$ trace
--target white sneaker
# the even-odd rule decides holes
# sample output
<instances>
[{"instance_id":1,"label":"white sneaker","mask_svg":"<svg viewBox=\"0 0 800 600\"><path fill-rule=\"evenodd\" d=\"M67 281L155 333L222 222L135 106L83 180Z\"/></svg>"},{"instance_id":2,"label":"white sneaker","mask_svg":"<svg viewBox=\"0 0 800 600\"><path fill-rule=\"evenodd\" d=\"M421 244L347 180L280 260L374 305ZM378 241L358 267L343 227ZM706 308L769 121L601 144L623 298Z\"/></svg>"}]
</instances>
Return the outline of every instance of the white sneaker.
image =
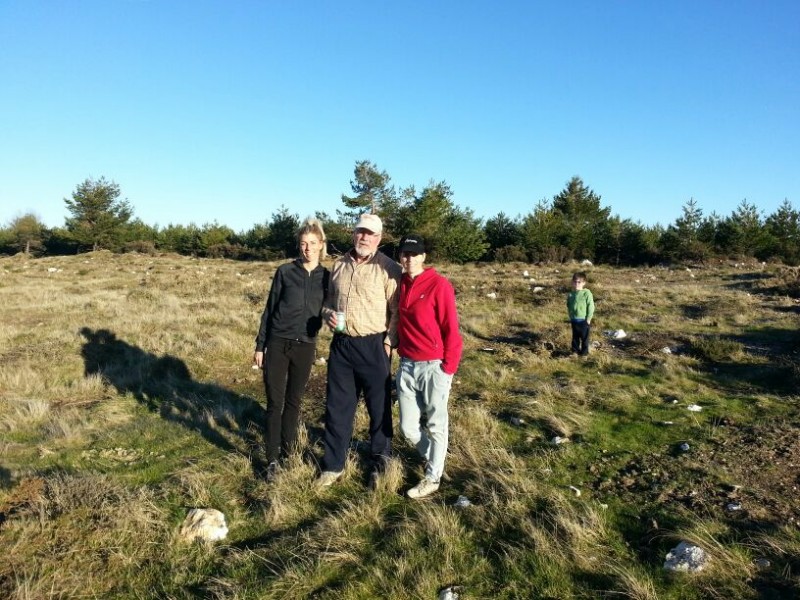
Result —
<instances>
[{"instance_id":1,"label":"white sneaker","mask_svg":"<svg viewBox=\"0 0 800 600\"><path fill-rule=\"evenodd\" d=\"M316 487L320 488L324 488L328 487L332 485L340 478L344 471L323 471L317 479L315 483Z\"/></svg>"},{"instance_id":2,"label":"white sneaker","mask_svg":"<svg viewBox=\"0 0 800 600\"><path fill-rule=\"evenodd\" d=\"M414 487L407 491L407 496L414 499L426 497L436 492L440 488L440 483L433 481L426 476Z\"/></svg>"}]
</instances>

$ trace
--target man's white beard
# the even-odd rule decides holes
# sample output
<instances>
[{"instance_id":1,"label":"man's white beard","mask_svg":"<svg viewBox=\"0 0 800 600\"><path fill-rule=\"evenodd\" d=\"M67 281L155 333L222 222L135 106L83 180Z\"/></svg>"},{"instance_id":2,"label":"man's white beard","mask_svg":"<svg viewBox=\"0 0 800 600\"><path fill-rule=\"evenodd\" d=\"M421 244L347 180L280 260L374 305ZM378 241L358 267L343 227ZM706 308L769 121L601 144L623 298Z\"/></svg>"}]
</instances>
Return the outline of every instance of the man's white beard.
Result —
<instances>
[{"instance_id":1,"label":"man's white beard","mask_svg":"<svg viewBox=\"0 0 800 600\"><path fill-rule=\"evenodd\" d=\"M355 250L356 252L359 257L364 258L369 257L371 253L369 249L357 246L356 245Z\"/></svg>"}]
</instances>

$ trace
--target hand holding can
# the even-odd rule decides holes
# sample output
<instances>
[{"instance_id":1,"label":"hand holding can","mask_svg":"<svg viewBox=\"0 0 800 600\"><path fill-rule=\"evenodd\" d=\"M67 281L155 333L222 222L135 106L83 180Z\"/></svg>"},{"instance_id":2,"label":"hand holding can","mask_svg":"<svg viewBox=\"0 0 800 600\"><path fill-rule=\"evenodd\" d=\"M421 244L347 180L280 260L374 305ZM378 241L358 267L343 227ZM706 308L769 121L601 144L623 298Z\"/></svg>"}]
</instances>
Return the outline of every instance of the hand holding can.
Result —
<instances>
[{"instance_id":1,"label":"hand holding can","mask_svg":"<svg viewBox=\"0 0 800 600\"><path fill-rule=\"evenodd\" d=\"M334 330L340 333L345 331L345 312L336 312L336 326Z\"/></svg>"}]
</instances>

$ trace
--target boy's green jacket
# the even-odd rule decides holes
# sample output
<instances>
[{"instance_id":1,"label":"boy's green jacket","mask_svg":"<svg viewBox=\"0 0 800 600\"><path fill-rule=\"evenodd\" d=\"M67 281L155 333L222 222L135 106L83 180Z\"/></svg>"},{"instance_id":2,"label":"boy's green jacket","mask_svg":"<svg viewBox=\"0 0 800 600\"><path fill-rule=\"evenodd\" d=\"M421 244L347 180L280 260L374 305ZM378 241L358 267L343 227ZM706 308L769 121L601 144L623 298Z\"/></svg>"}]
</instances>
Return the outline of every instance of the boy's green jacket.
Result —
<instances>
[{"instance_id":1,"label":"boy's green jacket","mask_svg":"<svg viewBox=\"0 0 800 600\"><path fill-rule=\"evenodd\" d=\"M571 291L567 297L567 306L570 320L579 319L591 320L594 314L595 307L592 292L587 289Z\"/></svg>"}]
</instances>

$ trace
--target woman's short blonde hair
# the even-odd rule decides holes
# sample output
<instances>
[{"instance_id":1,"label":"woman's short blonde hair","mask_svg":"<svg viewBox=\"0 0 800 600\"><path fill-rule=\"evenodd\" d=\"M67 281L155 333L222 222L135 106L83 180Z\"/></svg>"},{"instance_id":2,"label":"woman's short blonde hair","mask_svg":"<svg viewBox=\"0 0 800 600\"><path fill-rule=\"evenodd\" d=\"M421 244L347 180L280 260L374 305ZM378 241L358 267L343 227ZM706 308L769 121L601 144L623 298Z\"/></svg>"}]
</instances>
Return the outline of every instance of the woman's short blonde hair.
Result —
<instances>
[{"instance_id":1,"label":"woman's short blonde hair","mask_svg":"<svg viewBox=\"0 0 800 600\"><path fill-rule=\"evenodd\" d=\"M315 218L307 218L300 226L296 235L298 245L303 235L312 234L316 235L319 239L321 243L320 259L323 259L327 257L327 241L323 226L321 221Z\"/></svg>"}]
</instances>

